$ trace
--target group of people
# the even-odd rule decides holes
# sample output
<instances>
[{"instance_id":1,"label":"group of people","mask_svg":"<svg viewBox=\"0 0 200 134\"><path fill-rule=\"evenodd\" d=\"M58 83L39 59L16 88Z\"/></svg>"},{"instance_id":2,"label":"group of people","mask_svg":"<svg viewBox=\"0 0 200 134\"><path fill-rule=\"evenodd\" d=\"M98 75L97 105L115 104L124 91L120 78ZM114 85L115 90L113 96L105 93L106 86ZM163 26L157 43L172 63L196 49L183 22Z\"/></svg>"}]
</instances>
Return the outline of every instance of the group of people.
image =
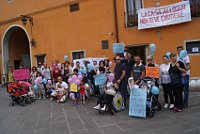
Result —
<instances>
[{"instance_id":1,"label":"group of people","mask_svg":"<svg viewBox=\"0 0 200 134\"><path fill-rule=\"evenodd\" d=\"M127 53L125 57L115 56L114 61L116 66L112 67L109 63L110 62L108 59L100 61L101 62L94 61L91 63L88 61L83 61L83 67L78 60L75 64L67 61L65 63L59 64L57 63L50 67L49 68L45 62L43 65L39 64L38 67L33 67L30 76L33 89L36 78L39 77L46 78L47 82L45 83L40 83L37 90L35 88L35 92L39 100L42 96L44 100L48 95L51 99L55 99L59 102L64 102L67 97L73 99L78 104L82 99L82 103L85 103L85 100L91 95L99 97L97 104L94 108L104 110L105 106L104 105L100 107L99 103L102 98L105 99L109 94L106 90L118 90L121 94L124 100L123 109L127 106L129 95L127 88L129 78L133 76L134 84L139 84L140 82L146 75L145 66L153 67L160 67L160 78L155 80L155 85L159 88L159 84L162 85L164 93L164 108L170 108L175 110L175 112L181 112L183 107L188 107L189 85L189 72L190 68L189 63L190 63L188 55L183 59L173 53L163 56L163 62L160 66L155 63L153 56L149 55L147 64L145 65L143 63L140 56L135 55L133 59L131 53ZM95 76L101 73L104 73L108 79L105 85L99 86L95 85ZM75 84L68 80L75 76L79 77L80 74L80 82ZM178 53L183 49L181 45L180 47L177 47ZM184 93L184 102L182 95L183 91L183 87L185 88ZM110 74L115 77L109 78ZM183 83L183 78L185 79L185 83ZM171 102L167 101L169 96L170 101Z\"/></svg>"}]
</instances>

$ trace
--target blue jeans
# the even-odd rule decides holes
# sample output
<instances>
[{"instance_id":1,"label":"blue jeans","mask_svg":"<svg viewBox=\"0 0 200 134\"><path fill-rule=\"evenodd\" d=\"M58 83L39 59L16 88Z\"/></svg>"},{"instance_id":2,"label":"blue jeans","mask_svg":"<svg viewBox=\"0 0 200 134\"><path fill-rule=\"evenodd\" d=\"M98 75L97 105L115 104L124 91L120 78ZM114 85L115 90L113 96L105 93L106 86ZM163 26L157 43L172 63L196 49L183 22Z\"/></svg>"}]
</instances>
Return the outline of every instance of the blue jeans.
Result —
<instances>
[{"instance_id":1,"label":"blue jeans","mask_svg":"<svg viewBox=\"0 0 200 134\"><path fill-rule=\"evenodd\" d=\"M183 92L184 90L184 98L183 103L184 105L188 105L189 95L189 75L184 76L185 78L186 80L187 78L187 83L186 83L182 86L185 86L182 88L184 88Z\"/></svg>"}]
</instances>

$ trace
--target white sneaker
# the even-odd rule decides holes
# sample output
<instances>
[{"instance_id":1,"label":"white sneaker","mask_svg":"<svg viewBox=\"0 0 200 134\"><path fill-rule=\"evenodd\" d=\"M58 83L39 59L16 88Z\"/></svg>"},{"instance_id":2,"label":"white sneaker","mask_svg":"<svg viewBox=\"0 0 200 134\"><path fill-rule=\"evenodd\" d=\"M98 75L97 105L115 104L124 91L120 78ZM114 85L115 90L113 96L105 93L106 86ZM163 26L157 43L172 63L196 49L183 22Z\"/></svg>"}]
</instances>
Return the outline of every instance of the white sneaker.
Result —
<instances>
[{"instance_id":1,"label":"white sneaker","mask_svg":"<svg viewBox=\"0 0 200 134\"><path fill-rule=\"evenodd\" d=\"M51 97L50 100L51 101L55 98Z\"/></svg>"},{"instance_id":2,"label":"white sneaker","mask_svg":"<svg viewBox=\"0 0 200 134\"><path fill-rule=\"evenodd\" d=\"M99 103L97 106L93 107L94 109L99 110L100 110L101 107Z\"/></svg>"},{"instance_id":3,"label":"white sneaker","mask_svg":"<svg viewBox=\"0 0 200 134\"><path fill-rule=\"evenodd\" d=\"M169 104L167 103L165 103L164 106L164 108L168 108Z\"/></svg>"},{"instance_id":4,"label":"white sneaker","mask_svg":"<svg viewBox=\"0 0 200 134\"><path fill-rule=\"evenodd\" d=\"M169 108L171 109L174 108L174 104L170 104Z\"/></svg>"},{"instance_id":5,"label":"white sneaker","mask_svg":"<svg viewBox=\"0 0 200 134\"><path fill-rule=\"evenodd\" d=\"M105 104L103 108L100 109L103 111L107 110L106 109L106 105Z\"/></svg>"}]
</instances>

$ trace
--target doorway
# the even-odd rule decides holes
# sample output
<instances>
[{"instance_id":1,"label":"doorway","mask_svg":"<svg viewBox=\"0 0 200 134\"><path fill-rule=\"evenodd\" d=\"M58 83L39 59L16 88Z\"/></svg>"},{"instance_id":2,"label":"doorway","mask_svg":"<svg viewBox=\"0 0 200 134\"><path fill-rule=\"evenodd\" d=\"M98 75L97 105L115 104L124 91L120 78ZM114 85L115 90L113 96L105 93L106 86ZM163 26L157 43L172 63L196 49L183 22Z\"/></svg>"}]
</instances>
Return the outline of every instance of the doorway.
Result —
<instances>
[{"instance_id":1,"label":"doorway","mask_svg":"<svg viewBox=\"0 0 200 134\"><path fill-rule=\"evenodd\" d=\"M146 65L147 59L146 60L147 54L147 45L127 45L126 47L126 51L131 53L133 59L134 57L135 56L137 55L140 56L143 64Z\"/></svg>"},{"instance_id":2,"label":"doorway","mask_svg":"<svg viewBox=\"0 0 200 134\"><path fill-rule=\"evenodd\" d=\"M3 84L7 83L8 75L8 73L14 73L12 72L16 69L23 68L31 68L31 55L30 39L27 33L27 32L22 26L18 25L16 25L9 27L4 33L4 34L2 42L2 66L3 70L2 75L2 82Z\"/></svg>"}]
</instances>

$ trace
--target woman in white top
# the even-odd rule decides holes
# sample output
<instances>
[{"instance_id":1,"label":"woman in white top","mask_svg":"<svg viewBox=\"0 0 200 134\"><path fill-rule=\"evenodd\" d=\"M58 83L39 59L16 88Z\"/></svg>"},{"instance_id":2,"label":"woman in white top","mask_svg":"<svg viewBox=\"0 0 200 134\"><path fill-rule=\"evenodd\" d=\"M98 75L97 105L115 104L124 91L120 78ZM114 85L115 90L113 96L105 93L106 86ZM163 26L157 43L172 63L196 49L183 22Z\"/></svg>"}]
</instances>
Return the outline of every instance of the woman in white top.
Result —
<instances>
[{"instance_id":1,"label":"woman in white top","mask_svg":"<svg viewBox=\"0 0 200 134\"><path fill-rule=\"evenodd\" d=\"M163 57L163 64L160 65L160 81L162 85L164 94L164 102L165 100L164 108L168 108L168 106L171 110L174 106L174 100L172 92L171 83L171 79L168 71L170 67L170 65L168 57L165 54ZM170 104L168 101L168 96L170 99Z\"/></svg>"}]
</instances>

